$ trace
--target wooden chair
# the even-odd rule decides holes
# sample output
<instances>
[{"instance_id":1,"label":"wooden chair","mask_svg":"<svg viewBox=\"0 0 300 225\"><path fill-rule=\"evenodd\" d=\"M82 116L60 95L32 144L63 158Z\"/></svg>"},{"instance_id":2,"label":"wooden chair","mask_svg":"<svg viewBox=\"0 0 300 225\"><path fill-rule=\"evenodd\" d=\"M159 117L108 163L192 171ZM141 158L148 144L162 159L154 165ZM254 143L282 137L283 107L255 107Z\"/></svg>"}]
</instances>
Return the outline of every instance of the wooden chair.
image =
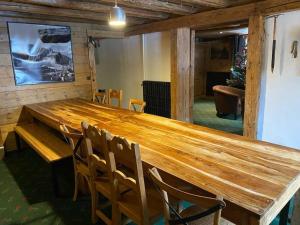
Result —
<instances>
[{"instance_id":1,"label":"wooden chair","mask_svg":"<svg viewBox=\"0 0 300 225\"><path fill-rule=\"evenodd\" d=\"M110 164L111 160L108 160L109 154L108 156L107 142L110 138L110 134L103 130L101 131L96 127L89 125L86 122L83 128L83 132L85 140L86 148L89 150L87 151L97 153L90 155L89 166L91 177L91 185L92 207L92 222L96 223L98 217L107 224L112 224L112 220L102 210L107 207L111 203L112 197L112 193L113 185L111 181L113 181L111 168ZM109 200L100 206L98 206L99 197L99 193L107 199Z\"/></svg>"},{"instance_id":2,"label":"wooden chair","mask_svg":"<svg viewBox=\"0 0 300 225\"><path fill-rule=\"evenodd\" d=\"M136 99L131 99L130 98L129 103L128 109L131 110L138 112L144 112L144 109L146 105L146 102L142 101L144 100Z\"/></svg>"},{"instance_id":3,"label":"wooden chair","mask_svg":"<svg viewBox=\"0 0 300 225\"><path fill-rule=\"evenodd\" d=\"M82 145L83 135L80 133L74 133L70 132L68 128L63 124L60 124L60 130L68 142L72 150L72 154L74 167L74 175L75 175L74 179L75 183L73 201L76 201L80 184L80 181L81 177L84 178L90 189L90 175L88 165L88 154L85 150L84 146Z\"/></svg>"},{"instance_id":4,"label":"wooden chair","mask_svg":"<svg viewBox=\"0 0 300 225\"><path fill-rule=\"evenodd\" d=\"M117 90L109 89L108 94L108 103L109 105L113 105L112 101L113 99L117 100L118 104L116 105L119 107L121 107L123 95L123 91L121 90Z\"/></svg>"},{"instance_id":5,"label":"wooden chair","mask_svg":"<svg viewBox=\"0 0 300 225\"><path fill-rule=\"evenodd\" d=\"M216 198L206 197L185 192L174 187L164 182L156 168L151 168L153 169L149 169L150 177L152 178L153 182L157 189L160 193L161 199L161 203L163 207L164 216L166 225L169 225L171 221L174 222L174 220L179 220L180 217L183 221L189 217L194 216L199 218L189 221L184 221L190 225L219 225L223 223L220 223L221 215L221 211L225 206L225 202L220 199L222 198ZM175 197L193 204L193 205L181 211L177 211L175 208L170 208L169 203L169 197ZM171 217L171 213L175 214L175 216ZM182 222L178 224L184 224L182 220ZM202 215L207 214L206 217ZM225 220L224 223L228 224Z\"/></svg>"},{"instance_id":6,"label":"wooden chair","mask_svg":"<svg viewBox=\"0 0 300 225\"><path fill-rule=\"evenodd\" d=\"M134 143L130 145L125 138L115 136L109 143L109 150L113 153L109 159L114 161L110 164L115 166L113 174L114 180L114 186L115 190L114 195L113 211L114 225L118 225L121 224L121 215L124 215L130 219L135 223L141 225L147 225L155 221L162 213L162 208L158 194L153 188L145 188L145 184L141 159L139 145ZM123 193L121 188L123 184L125 186L131 190Z\"/></svg>"},{"instance_id":7,"label":"wooden chair","mask_svg":"<svg viewBox=\"0 0 300 225\"><path fill-rule=\"evenodd\" d=\"M106 104L107 100L107 96L105 92L96 92L95 94L94 92L93 102L97 102L101 104Z\"/></svg>"}]
</instances>

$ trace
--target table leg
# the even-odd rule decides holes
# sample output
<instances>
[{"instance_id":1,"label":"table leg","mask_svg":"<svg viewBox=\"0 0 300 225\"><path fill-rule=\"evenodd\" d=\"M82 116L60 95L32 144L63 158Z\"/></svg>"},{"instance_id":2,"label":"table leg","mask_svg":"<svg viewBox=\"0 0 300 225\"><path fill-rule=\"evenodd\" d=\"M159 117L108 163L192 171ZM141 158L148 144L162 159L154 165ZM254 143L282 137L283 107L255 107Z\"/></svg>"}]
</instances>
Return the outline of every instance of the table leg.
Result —
<instances>
[{"instance_id":1,"label":"table leg","mask_svg":"<svg viewBox=\"0 0 300 225\"><path fill-rule=\"evenodd\" d=\"M280 220L279 225L287 225L288 223L289 212L290 204L290 200L285 206L280 213Z\"/></svg>"},{"instance_id":2,"label":"table leg","mask_svg":"<svg viewBox=\"0 0 300 225\"><path fill-rule=\"evenodd\" d=\"M52 175L53 189L54 193L56 197L70 197L71 192L67 190L66 192L66 184L73 183L74 175L72 174L73 172L73 167L72 162L73 164L72 158L66 158L58 161L53 162L50 164L51 168ZM70 174L70 179L68 179L69 177L64 173ZM64 186L61 185L63 184Z\"/></svg>"},{"instance_id":3,"label":"table leg","mask_svg":"<svg viewBox=\"0 0 300 225\"><path fill-rule=\"evenodd\" d=\"M60 195L59 186L58 182L57 169L56 170L57 166L56 163L52 163L50 164L51 166L52 177L53 189L54 193L56 197L59 197Z\"/></svg>"},{"instance_id":4,"label":"table leg","mask_svg":"<svg viewBox=\"0 0 300 225\"><path fill-rule=\"evenodd\" d=\"M15 138L18 152L19 151L23 150L21 148L21 141L19 136L15 131Z\"/></svg>"}]
</instances>

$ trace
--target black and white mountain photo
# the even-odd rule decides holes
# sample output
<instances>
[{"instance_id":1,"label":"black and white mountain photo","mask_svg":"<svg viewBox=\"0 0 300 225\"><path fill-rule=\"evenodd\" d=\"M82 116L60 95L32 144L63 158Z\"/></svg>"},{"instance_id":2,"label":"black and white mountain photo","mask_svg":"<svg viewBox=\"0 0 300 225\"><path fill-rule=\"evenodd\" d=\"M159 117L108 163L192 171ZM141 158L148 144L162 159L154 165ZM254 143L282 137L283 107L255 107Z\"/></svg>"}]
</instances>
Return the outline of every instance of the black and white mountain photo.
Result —
<instances>
[{"instance_id":1,"label":"black and white mountain photo","mask_svg":"<svg viewBox=\"0 0 300 225\"><path fill-rule=\"evenodd\" d=\"M22 85L57 82L70 82L75 81L75 77L72 54L71 31L70 27L64 26L43 25L35 24L13 23L8 22L8 25L11 51L12 61L15 77L16 85Z\"/></svg>"}]
</instances>

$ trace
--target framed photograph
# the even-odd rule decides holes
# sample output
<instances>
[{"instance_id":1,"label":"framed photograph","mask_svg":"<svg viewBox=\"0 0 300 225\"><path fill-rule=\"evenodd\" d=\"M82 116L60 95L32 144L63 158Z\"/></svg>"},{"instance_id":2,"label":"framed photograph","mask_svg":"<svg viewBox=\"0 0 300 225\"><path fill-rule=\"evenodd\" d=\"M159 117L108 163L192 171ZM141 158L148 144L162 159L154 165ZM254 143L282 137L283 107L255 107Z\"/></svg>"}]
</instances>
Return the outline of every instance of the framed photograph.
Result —
<instances>
[{"instance_id":1,"label":"framed photograph","mask_svg":"<svg viewBox=\"0 0 300 225\"><path fill-rule=\"evenodd\" d=\"M43 25L22 23L8 22L8 29L10 44L12 63L16 85L24 85L59 82L71 82L75 81L75 76L73 62L71 31L70 27L66 26Z\"/></svg>"}]
</instances>

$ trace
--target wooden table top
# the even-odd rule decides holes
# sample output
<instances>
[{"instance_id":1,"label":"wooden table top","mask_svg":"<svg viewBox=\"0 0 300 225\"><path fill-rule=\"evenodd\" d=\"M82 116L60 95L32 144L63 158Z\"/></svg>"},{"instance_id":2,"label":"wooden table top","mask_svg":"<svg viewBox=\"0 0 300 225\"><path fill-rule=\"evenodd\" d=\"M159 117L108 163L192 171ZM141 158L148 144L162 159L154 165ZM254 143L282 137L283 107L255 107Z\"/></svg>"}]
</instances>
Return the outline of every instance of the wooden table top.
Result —
<instances>
[{"instance_id":1,"label":"wooden table top","mask_svg":"<svg viewBox=\"0 0 300 225\"><path fill-rule=\"evenodd\" d=\"M142 160L147 163L190 183L214 194L223 196L227 200L261 217L271 211L276 211L275 207L282 207L300 187L300 154L297 150L264 142L256 141L243 137L183 122L146 114L132 112L128 110L105 106L78 99L71 99L24 106L33 116L54 125L61 121L71 128L79 130L81 121L86 121L101 128L105 129L114 134L123 136L132 141L140 144Z\"/></svg>"}]
</instances>

